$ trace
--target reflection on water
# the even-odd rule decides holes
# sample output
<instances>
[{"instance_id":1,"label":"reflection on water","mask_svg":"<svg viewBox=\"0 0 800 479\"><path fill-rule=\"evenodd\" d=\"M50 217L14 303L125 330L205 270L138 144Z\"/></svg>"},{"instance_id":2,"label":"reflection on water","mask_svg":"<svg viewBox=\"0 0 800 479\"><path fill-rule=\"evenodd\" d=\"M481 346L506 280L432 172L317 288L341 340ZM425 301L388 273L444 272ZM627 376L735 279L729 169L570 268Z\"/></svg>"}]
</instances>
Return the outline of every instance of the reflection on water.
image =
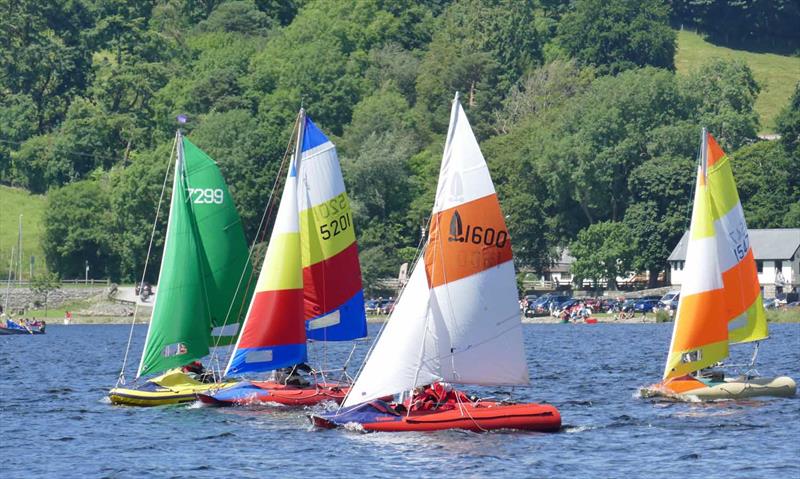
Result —
<instances>
[{"instance_id":1,"label":"reflection on water","mask_svg":"<svg viewBox=\"0 0 800 479\"><path fill-rule=\"evenodd\" d=\"M553 403L560 409L564 424L559 435L503 431L482 434L458 431L401 434L311 429L306 411L266 405L250 408L209 408L194 404L155 408L112 407L104 394L116 382L128 332L128 326L52 326L44 336L0 336L0 436L5 443L36 452L36 461L26 454L5 454L2 478L42 476L261 477L310 475L381 477L443 473L468 477L611 477L640 475L645 465L658 476L702 477L741 476L800 477L800 402L799 398L691 403L646 400L638 397L637 388L660 379L672 325L550 325L524 325L526 347L533 385L512 391L517 400ZM760 363L763 374L784 374L800 378L800 324L771 325L771 340L762 345ZM335 368L351 354L351 344L316 345L311 358ZM370 345L364 341L354 351L349 370L356 371ZM470 392L483 396L503 397L510 391L493 388L469 388ZM139 353L146 329L137 325L132 352ZM769 453L769 467L753 470L753 461ZM733 362L748 359L749 348L735 348Z\"/></svg>"}]
</instances>

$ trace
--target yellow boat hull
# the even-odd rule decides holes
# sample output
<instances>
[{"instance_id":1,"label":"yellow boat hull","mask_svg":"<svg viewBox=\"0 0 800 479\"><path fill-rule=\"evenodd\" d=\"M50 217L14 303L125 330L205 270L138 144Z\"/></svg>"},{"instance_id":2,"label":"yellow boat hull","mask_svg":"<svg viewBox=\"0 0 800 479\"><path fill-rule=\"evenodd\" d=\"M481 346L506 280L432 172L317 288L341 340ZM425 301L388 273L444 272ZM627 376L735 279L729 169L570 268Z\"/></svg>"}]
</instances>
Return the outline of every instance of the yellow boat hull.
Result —
<instances>
[{"instance_id":1,"label":"yellow boat hull","mask_svg":"<svg viewBox=\"0 0 800 479\"><path fill-rule=\"evenodd\" d=\"M684 376L646 387L640 390L641 396L646 398L659 397L685 401L702 401L728 399L744 399L758 397L793 397L796 393L796 384L793 379L785 376L773 378L734 378L717 381L702 380L691 376Z\"/></svg>"},{"instance_id":2,"label":"yellow boat hull","mask_svg":"<svg viewBox=\"0 0 800 479\"><path fill-rule=\"evenodd\" d=\"M112 404L144 407L176 404L196 401L198 394L212 394L218 390L228 388L238 383L234 381L229 381L218 383L205 383L198 381L178 370L172 370L159 377L154 378L137 388L131 388L119 387L111 389L108 396Z\"/></svg>"}]
</instances>

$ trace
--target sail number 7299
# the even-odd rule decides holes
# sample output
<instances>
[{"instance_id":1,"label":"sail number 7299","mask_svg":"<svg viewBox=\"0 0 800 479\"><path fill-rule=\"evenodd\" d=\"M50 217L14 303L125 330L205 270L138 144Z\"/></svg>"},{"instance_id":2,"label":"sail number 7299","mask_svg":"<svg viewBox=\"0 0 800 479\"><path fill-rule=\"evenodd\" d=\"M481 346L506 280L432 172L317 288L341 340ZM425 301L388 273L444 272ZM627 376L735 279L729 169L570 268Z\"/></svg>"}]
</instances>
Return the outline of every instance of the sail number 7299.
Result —
<instances>
[{"instance_id":1,"label":"sail number 7299","mask_svg":"<svg viewBox=\"0 0 800 479\"><path fill-rule=\"evenodd\" d=\"M219 188L215 189L209 188L188 188L188 192L192 202L196 204L222 204L224 200L224 195L223 190Z\"/></svg>"}]
</instances>

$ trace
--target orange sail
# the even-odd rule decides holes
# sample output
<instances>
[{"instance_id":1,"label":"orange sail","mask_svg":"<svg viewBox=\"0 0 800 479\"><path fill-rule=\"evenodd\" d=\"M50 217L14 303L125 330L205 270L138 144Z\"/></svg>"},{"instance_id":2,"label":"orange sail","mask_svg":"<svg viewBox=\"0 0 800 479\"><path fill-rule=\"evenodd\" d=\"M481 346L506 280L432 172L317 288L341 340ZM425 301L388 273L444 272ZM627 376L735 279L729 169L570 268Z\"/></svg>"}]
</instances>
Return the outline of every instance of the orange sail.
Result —
<instances>
[{"instance_id":1,"label":"orange sail","mask_svg":"<svg viewBox=\"0 0 800 479\"><path fill-rule=\"evenodd\" d=\"M683 282L664 379L680 376L705 368L727 357L729 343L757 341L767 337L767 327L755 262L742 207L738 195L731 168L730 161L711 135L704 128L700 164L698 168L697 179Z\"/></svg>"}]
</instances>

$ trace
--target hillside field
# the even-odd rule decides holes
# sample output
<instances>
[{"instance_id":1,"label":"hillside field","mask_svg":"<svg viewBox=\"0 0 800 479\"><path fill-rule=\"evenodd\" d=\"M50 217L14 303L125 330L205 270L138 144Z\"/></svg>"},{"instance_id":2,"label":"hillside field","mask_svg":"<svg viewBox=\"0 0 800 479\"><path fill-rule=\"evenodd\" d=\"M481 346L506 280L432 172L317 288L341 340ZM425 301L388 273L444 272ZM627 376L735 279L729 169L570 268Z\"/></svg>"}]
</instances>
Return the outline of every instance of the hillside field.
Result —
<instances>
[{"instance_id":1,"label":"hillside field","mask_svg":"<svg viewBox=\"0 0 800 479\"><path fill-rule=\"evenodd\" d=\"M675 63L678 73L686 73L699 67L703 62L713 58L732 58L745 61L753 71L756 80L761 88L755 107L760 119L760 134L774 133L776 116L786 105L800 79L800 57L796 57L767 53L757 53L717 46L705 41L702 35L682 29L678 34L678 47L675 59Z\"/></svg>"},{"instance_id":2,"label":"hillside field","mask_svg":"<svg viewBox=\"0 0 800 479\"><path fill-rule=\"evenodd\" d=\"M45 264L43 251L40 242L43 232L43 218L47 198L43 195L33 195L22 189L0 186L0 229L0 272L4 281L8 278L8 269L12 247L16 248L18 233L19 217L22 213L23 245L23 279L28 279L30 268L29 264L31 255L35 256L35 269L39 271L43 270Z\"/></svg>"}]
</instances>

